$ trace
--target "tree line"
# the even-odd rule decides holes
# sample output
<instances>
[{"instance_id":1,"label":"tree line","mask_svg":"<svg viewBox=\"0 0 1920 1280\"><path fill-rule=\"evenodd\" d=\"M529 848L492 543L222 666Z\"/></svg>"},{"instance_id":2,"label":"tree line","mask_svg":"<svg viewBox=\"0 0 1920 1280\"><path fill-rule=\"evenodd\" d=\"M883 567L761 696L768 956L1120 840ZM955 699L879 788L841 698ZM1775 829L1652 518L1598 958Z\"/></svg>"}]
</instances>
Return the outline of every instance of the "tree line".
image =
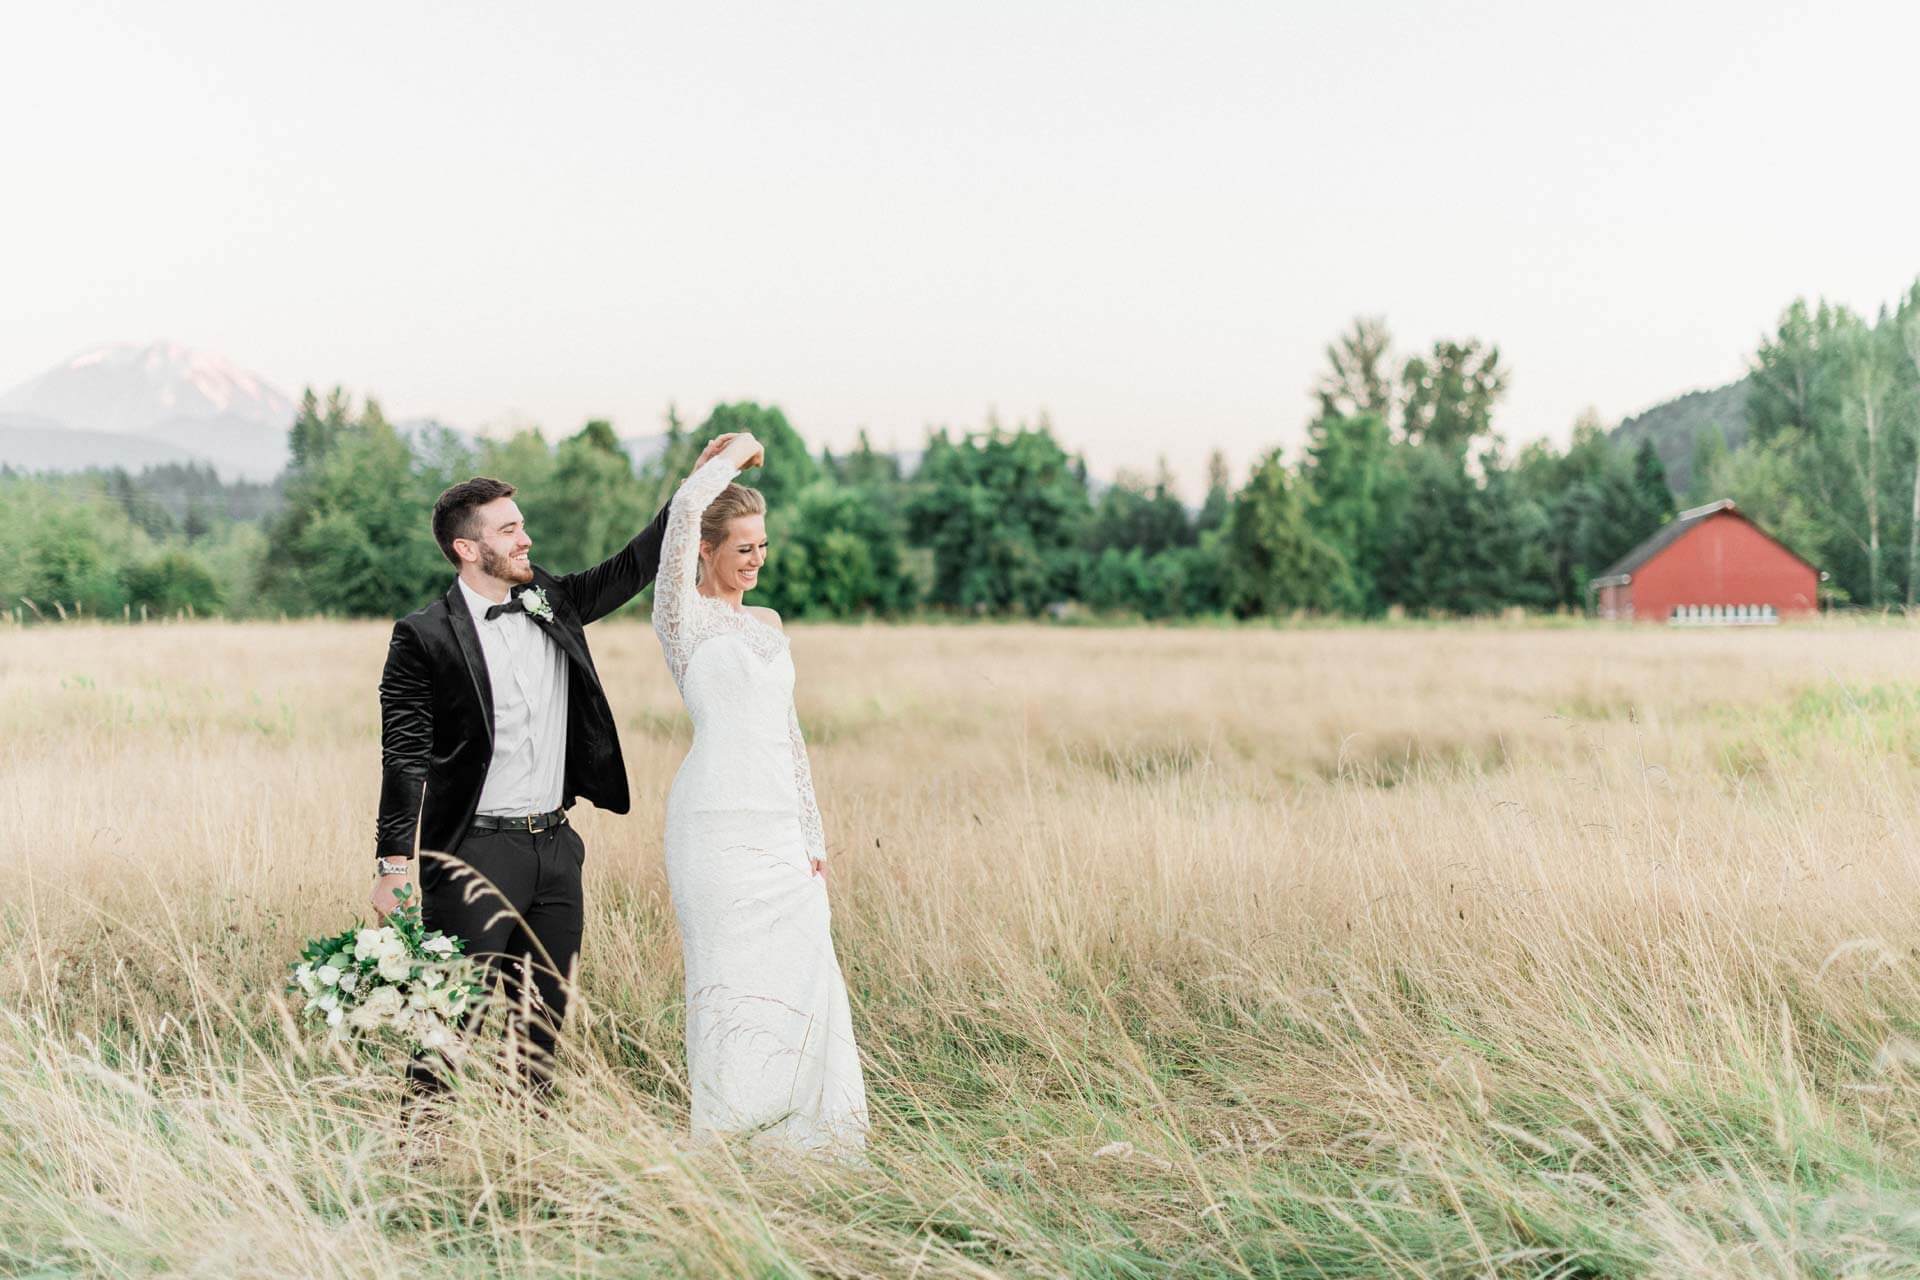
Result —
<instances>
[{"instance_id":1,"label":"tree line","mask_svg":"<svg viewBox=\"0 0 1920 1280\"><path fill-rule=\"evenodd\" d=\"M1710 432L1696 446L1695 471L1708 473L1702 492L1723 490L1739 498L1743 507L1830 575L1834 598L1870 607L1914 606L1920 586L1920 285L1919 280L1892 306L1884 307L1870 320L1842 306L1798 300L1788 307L1755 356L1748 408L1751 441L1732 453Z\"/></svg>"},{"instance_id":2,"label":"tree line","mask_svg":"<svg viewBox=\"0 0 1920 1280\"><path fill-rule=\"evenodd\" d=\"M1496 346L1466 338L1403 354L1382 321L1362 318L1328 345L1301 451L1268 450L1237 487L1216 451L1199 508L1181 502L1166 468L1099 486L1045 422L930 433L915 466L860 439L851 451L812 450L774 406L723 403L692 428L670 412L663 449L636 465L604 420L554 441L537 430L475 443L440 429L401 433L374 401L306 392L290 432L290 466L273 486L227 486L191 467L59 477L0 475L0 492L27 545L0 573L3 598L115 616L139 611L392 617L442 592L450 575L425 518L442 487L476 473L514 482L541 564L562 572L610 555L650 519L714 434L750 429L767 446L768 466L750 479L769 497L773 564L755 598L797 618L899 617L921 612L1017 617L1067 610L1160 619L1309 613L1365 617L1585 609L1587 582L1674 516L1677 503L1651 439L1625 451L1587 414L1564 449L1540 440L1513 451L1492 427L1510 377ZM1830 574L1835 600L1868 604L1912 603L1920 560L1920 285L1870 322L1836 306L1794 302L1754 355L1750 446L1730 453L1714 429L1698 437L1688 502L1728 497Z\"/></svg>"}]
</instances>

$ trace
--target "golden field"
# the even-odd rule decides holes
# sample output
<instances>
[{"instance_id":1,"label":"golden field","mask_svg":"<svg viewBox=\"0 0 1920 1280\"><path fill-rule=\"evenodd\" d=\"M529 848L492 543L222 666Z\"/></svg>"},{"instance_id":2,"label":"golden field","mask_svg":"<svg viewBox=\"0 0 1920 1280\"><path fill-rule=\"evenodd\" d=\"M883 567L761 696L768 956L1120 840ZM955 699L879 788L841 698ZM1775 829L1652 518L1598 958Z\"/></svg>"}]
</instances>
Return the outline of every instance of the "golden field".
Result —
<instances>
[{"instance_id":1,"label":"golden field","mask_svg":"<svg viewBox=\"0 0 1920 1280\"><path fill-rule=\"evenodd\" d=\"M835 929L864 1049L876 1129L867 1166L785 1165L735 1151L681 1152L680 964L659 850L664 794L690 733L650 630L615 620L590 634L620 725L636 801L629 816L575 810L588 846L589 932L555 1113L543 1119L485 1092L465 1097L438 1143L408 1133L392 1064L320 1053L285 1018L276 996L299 943L362 912L371 860L384 625L316 623L0 627L0 1275L253 1276L1758 1276L1920 1274L1920 665L1920 628L1901 622L1711 631L1513 625L1300 629L1089 629L1003 626L796 627L799 698L832 847Z\"/></svg>"}]
</instances>

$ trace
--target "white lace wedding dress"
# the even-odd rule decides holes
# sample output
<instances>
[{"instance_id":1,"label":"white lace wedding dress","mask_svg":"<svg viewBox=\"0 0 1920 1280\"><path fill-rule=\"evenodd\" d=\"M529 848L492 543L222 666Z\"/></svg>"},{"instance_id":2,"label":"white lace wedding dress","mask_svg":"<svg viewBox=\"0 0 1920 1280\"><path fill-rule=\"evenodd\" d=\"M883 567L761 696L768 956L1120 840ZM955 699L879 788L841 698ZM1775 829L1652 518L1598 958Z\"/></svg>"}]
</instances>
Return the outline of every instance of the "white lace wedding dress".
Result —
<instances>
[{"instance_id":1,"label":"white lace wedding dress","mask_svg":"<svg viewBox=\"0 0 1920 1280\"><path fill-rule=\"evenodd\" d=\"M671 784L666 821L666 868L683 942L687 1007L686 1034L694 1137L743 1132L772 1145L808 1151L858 1149L868 1128L864 1089L843 979L833 950L826 884L810 870L809 857L826 857L822 827L793 698L795 671L786 637L779 629L695 589L701 513L738 473L726 459L717 457L688 477L673 498L655 589L652 620L694 726L694 744Z\"/></svg>"}]
</instances>

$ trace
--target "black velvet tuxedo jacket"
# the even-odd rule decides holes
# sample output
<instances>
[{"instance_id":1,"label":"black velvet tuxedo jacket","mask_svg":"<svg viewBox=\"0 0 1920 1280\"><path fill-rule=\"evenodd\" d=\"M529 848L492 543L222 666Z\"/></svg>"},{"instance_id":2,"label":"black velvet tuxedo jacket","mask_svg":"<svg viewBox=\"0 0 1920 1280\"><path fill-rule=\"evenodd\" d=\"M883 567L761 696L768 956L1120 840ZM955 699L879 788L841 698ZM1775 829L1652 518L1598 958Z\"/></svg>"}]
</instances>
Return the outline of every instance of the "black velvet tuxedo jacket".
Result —
<instances>
[{"instance_id":1,"label":"black velvet tuxedo jacket","mask_svg":"<svg viewBox=\"0 0 1920 1280\"><path fill-rule=\"evenodd\" d=\"M492 756L494 724L491 684L473 619L457 580L442 598L396 622L379 688L382 716L382 779L375 849L380 856L408 856L421 849L447 853L457 849L474 814ZM567 657L569 710L564 775L565 806L582 797L611 812L626 813L631 803L613 716L586 643L584 627L630 601L656 577L668 511L664 507L651 524L619 552L594 568L557 577L535 566L532 586L542 588L554 616L550 623L533 618Z\"/></svg>"}]
</instances>

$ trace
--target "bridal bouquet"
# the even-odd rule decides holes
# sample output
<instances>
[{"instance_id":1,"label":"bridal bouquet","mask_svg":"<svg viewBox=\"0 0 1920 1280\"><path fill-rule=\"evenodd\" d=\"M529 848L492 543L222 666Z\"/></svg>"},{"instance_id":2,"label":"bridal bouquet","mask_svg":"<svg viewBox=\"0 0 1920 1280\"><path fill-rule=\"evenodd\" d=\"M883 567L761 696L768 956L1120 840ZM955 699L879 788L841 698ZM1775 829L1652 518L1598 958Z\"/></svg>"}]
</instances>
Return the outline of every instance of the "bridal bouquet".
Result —
<instances>
[{"instance_id":1,"label":"bridal bouquet","mask_svg":"<svg viewBox=\"0 0 1920 1280\"><path fill-rule=\"evenodd\" d=\"M455 1027L477 1006L483 989L478 968L463 952L463 941L440 932L426 932L418 906L407 905L403 887L401 903L379 927L352 927L336 935L309 940L292 969L287 990L305 999L299 1013L306 1022L325 1026L333 1039L352 1033L398 1036L413 1050L450 1050L456 1043Z\"/></svg>"}]
</instances>

